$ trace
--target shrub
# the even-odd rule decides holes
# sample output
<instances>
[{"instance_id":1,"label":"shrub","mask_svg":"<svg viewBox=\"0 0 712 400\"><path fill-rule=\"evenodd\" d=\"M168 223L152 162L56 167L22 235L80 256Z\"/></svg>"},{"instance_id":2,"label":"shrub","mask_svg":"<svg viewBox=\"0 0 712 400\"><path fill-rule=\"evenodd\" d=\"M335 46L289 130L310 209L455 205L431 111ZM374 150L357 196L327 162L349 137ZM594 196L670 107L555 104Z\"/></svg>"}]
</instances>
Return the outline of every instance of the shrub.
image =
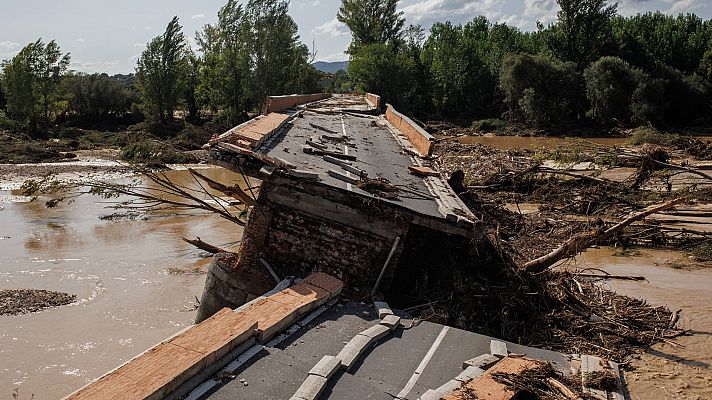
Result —
<instances>
[{"instance_id":1,"label":"shrub","mask_svg":"<svg viewBox=\"0 0 712 400\"><path fill-rule=\"evenodd\" d=\"M130 144L124 147L121 152L121 158L126 161L137 163L190 163L196 161L195 157L177 150L167 143L160 141L150 139Z\"/></svg>"},{"instance_id":2,"label":"shrub","mask_svg":"<svg viewBox=\"0 0 712 400\"><path fill-rule=\"evenodd\" d=\"M547 125L575 118L577 114L579 101L578 89L580 78L576 72L574 63L563 63L540 56L534 56L526 54L515 54L504 57L500 73L500 85L505 95L505 101L508 106L511 118L520 119L535 125Z\"/></svg>"},{"instance_id":3,"label":"shrub","mask_svg":"<svg viewBox=\"0 0 712 400\"><path fill-rule=\"evenodd\" d=\"M638 86L638 71L633 69L627 62L619 58L606 56L601 58L589 66L584 73L586 88L586 94L591 106L589 114L592 118L605 125L616 123L627 123L630 118L631 106L633 94Z\"/></svg>"},{"instance_id":4,"label":"shrub","mask_svg":"<svg viewBox=\"0 0 712 400\"><path fill-rule=\"evenodd\" d=\"M484 132L489 132L500 131L507 127L507 123L499 119L481 119L483 120L474 121L471 126L473 128L479 131Z\"/></svg>"},{"instance_id":5,"label":"shrub","mask_svg":"<svg viewBox=\"0 0 712 400\"><path fill-rule=\"evenodd\" d=\"M647 127L642 127L634 130L629 139L628 143L633 145L652 144L664 146L676 146L680 141L681 137L676 134L661 132L655 129Z\"/></svg>"}]
</instances>

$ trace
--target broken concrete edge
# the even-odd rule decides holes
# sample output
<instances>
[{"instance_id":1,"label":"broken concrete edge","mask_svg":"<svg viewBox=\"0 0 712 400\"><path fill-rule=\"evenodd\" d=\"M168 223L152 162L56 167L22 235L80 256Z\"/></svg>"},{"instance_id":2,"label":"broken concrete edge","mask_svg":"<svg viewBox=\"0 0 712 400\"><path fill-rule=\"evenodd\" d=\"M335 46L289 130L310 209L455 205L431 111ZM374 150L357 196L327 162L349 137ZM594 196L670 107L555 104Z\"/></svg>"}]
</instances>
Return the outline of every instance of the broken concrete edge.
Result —
<instances>
[{"instance_id":1,"label":"broken concrete edge","mask_svg":"<svg viewBox=\"0 0 712 400\"><path fill-rule=\"evenodd\" d=\"M283 111L301 105L318 102L332 97L332 93L316 93L314 94L298 94L275 96L269 96L267 99L266 113Z\"/></svg>"},{"instance_id":2,"label":"broken concrete edge","mask_svg":"<svg viewBox=\"0 0 712 400\"><path fill-rule=\"evenodd\" d=\"M401 318L395 315L385 315L381 320L380 324L386 326L392 331L393 331L399 327L400 325Z\"/></svg>"},{"instance_id":3,"label":"broken concrete edge","mask_svg":"<svg viewBox=\"0 0 712 400\"><path fill-rule=\"evenodd\" d=\"M234 356L236 357L220 371L225 374L235 374L241 366L249 361L267 347L275 347L301 329L305 327L321 314L337 303L337 299L332 299L327 303L300 320L283 333L277 336L264 345L260 344L256 344L241 354ZM206 380L198 385L181 400L200 400L204 398L204 395L211 391L215 386L219 385L223 382L221 378L214 377L214 378ZM295 281L301 281L300 278Z\"/></svg>"},{"instance_id":4,"label":"broken concrete edge","mask_svg":"<svg viewBox=\"0 0 712 400\"><path fill-rule=\"evenodd\" d=\"M142 398L147 399L159 398L170 399L180 398L187 394L203 381L227 365L234 359L254 345L256 340L263 342L273 338L279 331L283 331L294 324L294 320L331 300L340 292L344 284L336 285L335 281L341 281L323 273L317 273L323 282L327 275L331 285L331 291L307 284L303 284L328 293L322 302L319 298L309 301L308 305L314 305L306 308L303 303L279 321L264 329L260 329L256 320L246 331L250 334L242 334L222 344L220 348L209 353L202 354L200 362L189 365L164 385L154 389L155 392L142 394ZM142 358L147 356L163 346L168 345L174 340L204 324L212 322L211 317L199 323L190 325L108 372L62 399L69 400L81 395L95 385ZM259 306L260 301L265 301L291 287L294 280L290 277L279 283L273 290L233 310L226 308L227 312L240 313L254 306ZM185 351L192 351L186 348Z\"/></svg>"},{"instance_id":5,"label":"broken concrete edge","mask_svg":"<svg viewBox=\"0 0 712 400\"><path fill-rule=\"evenodd\" d=\"M366 101L369 105L377 110L381 110L382 103L381 96L371 93L366 93L365 96Z\"/></svg>"},{"instance_id":6,"label":"broken concrete edge","mask_svg":"<svg viewBox=\"0 0 712 400\"><path fill-rule=\"evenodd\" d=\"M462 367L463 370L469 367L475 367L480 368L486 370L498 362L500 358L490 354L483 354L477 357L464 361Z\"/></svg>"},{"instance_id":7,"label":"broken concrete edge","mask_svg":"<svg viewBox=\"0 0 712 400\"><path fill-rule=\"evenodd\" d=\"M490 343L490 351L492 355L501 358L507 357L508 356L508 352L506 343L498 340L491 340Z\"/></svg>"},{"instance_id":8,"label":"broken concrete edge","mask_svg":"<svg viewBox=\"0 0 712 400\"><path fill-rule=\"evenodd\" d=\"M400 113L390 104L386 104L386 119L394 125L399 131L405 135L421 157L430 157L432 154L435 138L421 127L414 122L408 117Z\"/></svg>"}]
</instances>

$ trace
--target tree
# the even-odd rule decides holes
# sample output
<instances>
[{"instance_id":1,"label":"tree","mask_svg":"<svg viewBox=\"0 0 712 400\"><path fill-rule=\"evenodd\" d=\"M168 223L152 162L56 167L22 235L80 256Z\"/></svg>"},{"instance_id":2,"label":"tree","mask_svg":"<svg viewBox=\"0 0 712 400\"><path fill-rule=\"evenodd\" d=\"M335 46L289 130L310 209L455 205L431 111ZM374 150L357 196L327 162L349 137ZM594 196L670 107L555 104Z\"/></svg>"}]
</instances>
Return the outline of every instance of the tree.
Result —
<instances>
[{"instance_id":1,"label":"tree","mask_svg":"<svg viewBox=\"0 0 712 400\"><path fill-rule=\"evenodd\" d=\"M28 130L32 132L36 132L41 114L44 124L48 125L55 111L55 106L59 98L59 86L62 76L66 73L70 60L70 54L63 54L54 40L46 44L41 39L27 45L14 57L10 61L3 63L3 85L6 91L8 113L13 119L24 122Z\"/></svg>"},{"instance_id":2,"label":"tree","mask_svg":"<svg viewBox=\"0 0 712 400\"><path fill-rule=\"evenodd\" d=\"M632 97L637 88L639 71L634 70L626 61L616 57L607 56L600 59L589 66L584 73L587 97L591 105L590 116L603 124L620 123L626 123L630 117Z\"/></svg>"},{"instance_id":3,"label":"tree","mask_svg":"<svg viewBox=\"0 0 712 400\"><path fill-rule=\"evenodd\" d=\"M190 48L187 48L182 61L182 70L181 77L183 81L181 82L180 86L183 92L182 97L185 108L188 113L187 119L194 121L198 119L199 108L198 99L196 95L197 90L200 83L200 60Z\"/></svg>"},{"instance_id":4,"label":"tree","mask_svg":"<svg viewBox=\"0 0 712 400\"><path fill-rule=\"evenodd\" d=\"M78 74L67 77L66 84L69 95L69 108L70 112L82 118L93 120L109 117L122 117L130 111L132 104L138 101L136 94L125 85L105 74Z\"/></svg>"},{"instance_id":5,"label":"tree","mask_svg":"<svg viewBox=\"0 0 712 400\"><path fill-rule=\"evenodd\" d=\"M139 58L136 70L136 77L146 114L156 117L162 123L173 120L173 114L178 104L182 92L181 83L181 75L184 70L183 65L185 53L185 41L178 18L174 16L163 34L151 40Z\"/></svg>"},{"instance_id":6,"label":"tree","mask_svg":"<svg viewBox=\"0 0 712 400\"><path fill-rule=\"evenodd\" d=\"M544 126L576 118L579 101L579 84L580 78L573 63L563 63L540 55L536 56L525 54L512 54L504 58L501 69L500 78L500 84L505 96L505 101L509 109L511 118L523 120L530 124Z\"/></svg>"},{"instance_id":7,"label":"tree","mask_svg":"<svg viewBox=\"0 0 712 400\"><path fill-rule=\"evenodd\" d=\"M271 95L295 93L303 90L305 85L304 79L308 76L307 70L314 68L309 65L309 51L306 45L299 42L298 27L288 13L289 2L284 0L249 0L246 15L249 25L250 32L249 39L253 71L251 83L254 105L261 109L265 104L267 96Z\"/></svg>"},{"instance_id":8,"label":"tree","mask_svg":"<svg viewBox=\"0 0 712 400\"><path fill-rule=\"evenodd\" d=\"M557 13L558 22L545 31L546 43L555 56L562 60L575 62L580 70L584 69L590 62L597 59L611 46L612 38L610 20L616 14L617 3L606 5L607 0L557 0L561 10Z\"/></svg>"},{"instance_id":9,"label":"tree","mask_svg":"<svg viewBox=\"0 0 712 400\"><path fill-rule=\"evenodd\" d=\"M197 35L197 40L200 50L203 55L198 91L200 100L214 111L222 111L228 123L235 125L247 117L247 105L249 101L250 51L248 42L249 30L243 7L234 0L229 0L225 6L218 12L218 23L214 25L207 25Z\"/></svg>"},{"instance_id":10,"label":"tree","mask_svg":"<svg viewBox=\"0 0 712 400\"><path fill-rule=\"evenodd\" d=\"M394 49L392 44L377 43L359 46L352 55L352 59L349 65L349 73L353 81L357 85L357 89L379 94L387 101L397 107L406 104L408 99L412 96L414 87L412 77L415 64L413 59L409 57L407 53Z\"/></svg>"},{"instance_id":11,"label":"tree","mask_svg":"<svg viewBox=\"0 0 712 400\"><path fill-rule=\"evenodd\" d=\"M348 27L352 34L352 42L348 52L354 53L359 46L377 44L398 44L402 36L402 29L405 23L402 12L396 12L398 0L343 0L337 15L337 19Z\"/></svg>"}]
</instances>

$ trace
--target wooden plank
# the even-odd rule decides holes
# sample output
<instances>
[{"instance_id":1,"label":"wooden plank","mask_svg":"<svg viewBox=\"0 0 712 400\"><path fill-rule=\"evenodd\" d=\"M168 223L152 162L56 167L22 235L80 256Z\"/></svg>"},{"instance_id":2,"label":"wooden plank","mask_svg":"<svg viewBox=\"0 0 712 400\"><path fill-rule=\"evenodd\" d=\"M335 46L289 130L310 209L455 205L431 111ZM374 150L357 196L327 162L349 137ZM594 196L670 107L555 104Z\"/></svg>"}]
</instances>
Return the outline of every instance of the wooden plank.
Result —
<instances>
[{"instance_id":1,"label":"wooden plank","mask_svg":"<svg viewBox=\"0 0 712 400\"><path fill-rule=\"evenodd\" d=\"M421 166L409 166L409 171L415 175L422 176L439 176L438 172L429 167Z\"/></svg>"}]
</instances>

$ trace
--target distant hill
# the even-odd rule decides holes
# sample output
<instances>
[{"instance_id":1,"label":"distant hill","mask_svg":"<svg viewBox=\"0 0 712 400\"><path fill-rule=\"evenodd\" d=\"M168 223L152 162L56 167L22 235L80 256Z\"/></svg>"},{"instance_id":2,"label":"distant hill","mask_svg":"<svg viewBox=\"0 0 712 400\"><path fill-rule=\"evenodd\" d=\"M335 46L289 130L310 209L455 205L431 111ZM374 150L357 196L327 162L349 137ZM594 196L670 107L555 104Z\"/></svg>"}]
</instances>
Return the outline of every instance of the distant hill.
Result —
<instances>
[{"instance_id":1,"label":"distant hill","mask_svg":"<svg viewBox=\"0 0 712 400\"><path fill-rule=\"evenodd\" d=\"M311 64L318 70L324 72L330 73L334 73L339 70L348 70L349 61L327 62L322 61L318 61Z\"/></svg>"}]
</instances>

